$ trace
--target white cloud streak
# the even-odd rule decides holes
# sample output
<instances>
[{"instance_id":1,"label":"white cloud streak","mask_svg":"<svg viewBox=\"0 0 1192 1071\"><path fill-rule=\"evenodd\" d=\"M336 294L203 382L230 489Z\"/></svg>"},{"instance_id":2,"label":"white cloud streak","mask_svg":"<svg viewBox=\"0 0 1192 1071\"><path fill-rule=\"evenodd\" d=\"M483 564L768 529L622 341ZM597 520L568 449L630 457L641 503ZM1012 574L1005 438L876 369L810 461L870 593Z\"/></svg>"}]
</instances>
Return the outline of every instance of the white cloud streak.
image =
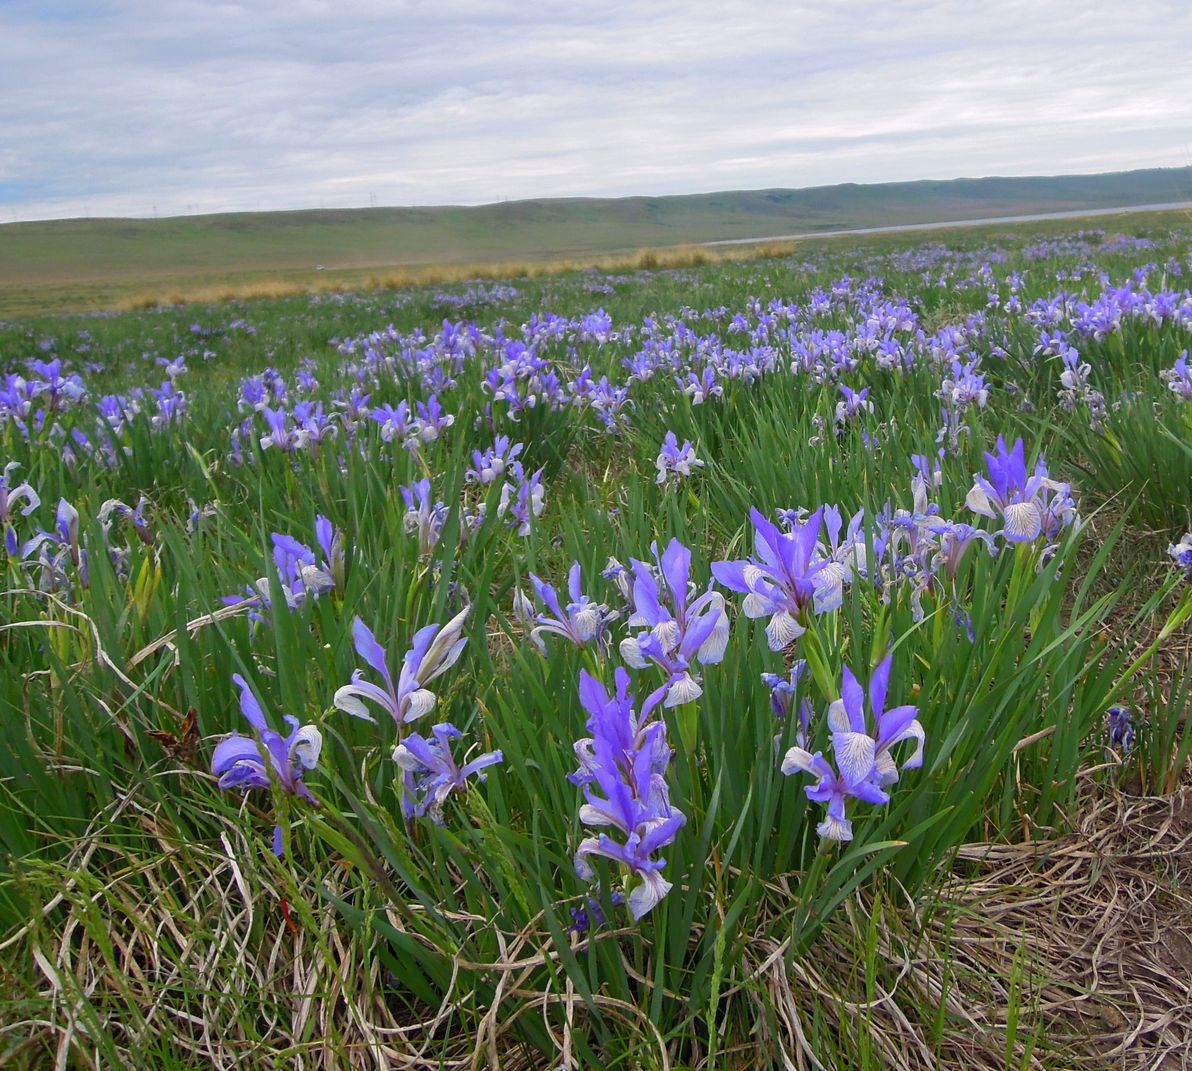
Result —
<instances>
[{"instance_id":1,"label":"white cloud streak","mask_svg":"<svg viewBox=\"0 0 1192 1071\"><path fill-rule=\"evenodd\" d=\"M77 215L140 215L264 208L485 202L504 198L649 194L990 174L1047 174L1192 164L1192 5L1152 0L1123 5L1072 0L959 2L709 3L698 0L603 4L470 2L113 0L6 0L0 7L0 220Z\"/></svg>"}]
</instances>

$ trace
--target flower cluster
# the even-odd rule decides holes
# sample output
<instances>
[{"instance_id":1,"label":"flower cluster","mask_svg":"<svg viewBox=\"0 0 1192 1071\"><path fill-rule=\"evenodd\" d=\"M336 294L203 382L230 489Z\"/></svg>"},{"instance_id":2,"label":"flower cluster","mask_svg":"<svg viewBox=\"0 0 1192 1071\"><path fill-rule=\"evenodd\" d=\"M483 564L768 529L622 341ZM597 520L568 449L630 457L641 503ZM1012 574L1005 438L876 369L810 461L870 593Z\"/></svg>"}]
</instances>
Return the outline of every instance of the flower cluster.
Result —
<instances>
[{"instance_id":1,"label":"flower cluster","mask_svg":"<svg viewBox=\"0 0 1192 1071\"><path fill-rule=\"evenodd\" d=\"M974 512L992 519L1001 517L1003 526L999 533L1010 543L1032 543L1042 536L1050 543L1057 538L1061 530L1073 522L1076 516L1076 508L1069 485L1051 479L1042 455L1037 460L1034 473L1028 476L1023 442L1020 437L1009 449L999 434L995 454L986 452L987 477L977 473L965 503Z\"/></svg>"},{"instance_id":2,"label":"flower cluster","mask_svg":"<svg viewBox=\"0 0 1192 1071\"><path fill-rule=\"evenodd\" d=\"M647 563L631 559L634 577L630 592L633 613L628 622L629 628L643 628L648 630L626 638L619 644L622 657L631 668L643 669L652 663L662 668L667 677L665 706L672 707L693 701L703 693L693 666L720 663L729 637L729 623L723 596L709 585L703 593L691 599L691 551L674 538L659 557L656 545L651 547L657 563L657 571Z\"/></svg>"},{"instance_id":3,"label":"flower cluster","mask_svg":"<svg viewBox=\"0 0 1192 1071\"><path fill-rule=\"evenodd\" d=\"M387 653L360 617L353 621L352 633L357 655L381 678L381 686L366 680L360 669L353 672L351 683L337 689L332 705L353 716L371 722L376 721L363 701L368 701L390 716L400 732L411 722L424 716L434 707L437 695L425 687L453 666L458 660L467 641L462 631L470 609L465 608L441 628L437 625L428 625L414 633L410 649L405 653L396 683L388 667Z\"/></svg>"},{"instance_id":4,"label":"flower cluster","mask_svg":"<svg viewBox=\"0 0 1192 1071\"><path fill-rule=\"evenodd\" d=\"M242 676L236 673L232 679L241 689L240 707L243 715L257 733L253 738L234 733L216 746L212 758L212 772L219 780L220 788L248 790L254 788L270 789L274 784L282 791L313 805L319 803L303 782L304 773L316 767L322 750L322 734L312 723L300 727L299 720L288 714L283 717L292 730L284 737L270 726L256 697ZM283 849L282 827L277 824L273 834L273 852L280 856Z\"/></svg>"},{"instance_id":5,"label":"flower cluster","mask_svg":"<svg viewBox=\"0 0 1192 1071\"><path fill-rule=\"evenodd\" d=\"M608 646L608 626L618 615L606 605L595 601L583 592L581 568L578 562L573 562L568 575L568 596L570 600L564 609L554 587L531 573L529 579L536 598L544 606L546 612L535 612L532 604L518 590L515 600L515 614L523 623L531 626L530 638L542 654L546 655L545 635L550 634L561 636L580 648L592 643L601 656Z\"/></svg>"},{"instance_id":6,"label":"flower cluster","mask_svg":"<svg viewBox=\"0 0 1192 1071\"><path fill-rule=\"evenodd\" d=\"M820 551L820 537L824 511L821 506L804 522L789 518L789 531L783 532L754 507L749 513L754 530L755 556L744 560L714 562L712 566L713 576L728 589L746 595L742 608L747 618L769 617L766 632L771 651L782 651L805 632L809 613L822 614L838 608L842 601L842 585L848 573L847 566Z\"/></svg>"},{"instance_id":7,"label":"flower cluster","mask_svg":"<svg viewBox=\"0 0 1192 1071\"><path fill-rule=\"evenodd\" d=\"M628 674L621 668L615 674L615 694L611 695L598 680L583 670L580 675L579 697L589 716L586 726L591 735L574 744L580 767L569 778L584 791L585 802L579 812L583 824L613 831L584 838L576 851L575 868L580 877L590 881L595 876L590 861L592 857L604 857L620 865L625 875L628 908L635 921L643 918L667 893L672 885L661 875L666 861L655 854L671 842L686 822L685 816L671 805L666 773L672 753L667 743L665 723L649 717L662 698L664 688L647 697L640 714L635 714Z\"/></svg>"},{"instance_id":8,"label":"flower cluster","mask_svg":"<svg viewBox=\"0 0 1192 1071\"><path fill-rule=\"evenodd\" d=\"M407 730L412 722L426 715L435 705L437 697L427 686L455 664L467 642L462 630L469 611L465 608L444 626L428 625L415 633L396 681L389 670L386 652L359 616L354 620L352 632L356 651L383 682L378 686L357 669L351 683L335 691L333 706L355 717L376 723L366 701L393 718L399 737L391 755L403 775L402 809L407 819L426 816L442 824L444 803L453 792L463 792L472 776L484 780L482 770L503 760L500 750L480 755L460 766L452 754L451 743L462 735L456 727L446 722L434 725L429 739ZM233 734L216 746L211 766L222 788L268 788L275 783L283 791L314 805L318 802L302 781L304 773L317 765L323 736L315 725L299 726L297 719L285 716L293 731L285 738L270 728L255 696L241 676L233 677L242 690L241 711L259 735L254 739ZM281 826L274 831L274 851L281 854Z\"/></svg>"},{"instance_id":9,"label":"flower cluster","mask_svg":"<svg viewBox=\"0 0 1192 1071\"><path fill-rule=\"evenodd\" d=\"M685 478L691 476L693 470L704 467L704 462L695 455L694 448L690 440L685 440L681 447L677 444L677 439L673 431L668 431L656 460L657 474L655 482L660 485L667 483L672 476L676 476Z\"/></svg>"},{"instance_id":10,"label":"flower cluster","mask_svg":"<svg viewBox=\"0 0 1192 1071\"><path fill-rule=\"evenodd\" d=\"M893 657L888 655L872 674L869 689L868 717L864 692L849 666L844 666L841 698L830 704L828 718L835 769L821 752L809 753L805 744L791 747L782 761L782 773L789 775L800 772L814 776L815 783L804 788L809 800L828 804L826 814L816 829L824 839L851 841L854 831L846 810L850 800L878 804L889 802L886 787L899 781L900 770L922 765L925 732L916 718L917 707L904 704L887 710L885 706ZM909 738L918 742L914 752L899 766L892 754L893 747Z\"/></svg>"}]
</instances>

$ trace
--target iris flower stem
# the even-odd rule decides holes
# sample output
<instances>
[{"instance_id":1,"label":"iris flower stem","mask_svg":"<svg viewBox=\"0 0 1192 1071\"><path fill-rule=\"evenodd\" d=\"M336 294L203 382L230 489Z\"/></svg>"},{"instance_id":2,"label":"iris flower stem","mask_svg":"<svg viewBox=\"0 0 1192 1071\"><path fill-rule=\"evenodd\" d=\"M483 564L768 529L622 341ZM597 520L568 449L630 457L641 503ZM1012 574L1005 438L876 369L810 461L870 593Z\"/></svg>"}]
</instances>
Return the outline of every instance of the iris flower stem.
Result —
<instances>
[{"instance_id":1,"label":"iris flower stem","mask_svg":"<svg viewBox=\"0 0 1192 1071\"><path fill-rule=\"evenodd\" d=\"M835 842L822 838L810 867L805 873L799 887L798 905L792 929L792 941L788 954L791 958L808 950L818 931L821 920L812 918L817 898L831 864L831 858L835 851Z\"/></svg>"},{"instance_id":2,"label":"iris flower stem","mask_svg":"<svg viewBox=\"0 0 1192 1071\"><path fill-rule=\"evenodd\" d=\"M601 671L602 667L600 662L597 657L595 652L591 646L585 645L581 650L581 659L584 663L584 667L591 675L599 680L603 680Z\"/></svg>"},{"instance_id":3,"label":"iris flower stem","mask_svg":"<svg viewBox=\"0 0 1192 1071\"><path fill-rule=\"evenodd\" d=\"M836 685L832 671L825 656L820 638L814 629L809 628L800 639L803 655L821 692L827 697L835 694Z\"/></svg>"},{"instance_id":4,"label":"iris flower stem","mask_svg":"<svg viewBox=\"0 0 1192 1071\"><path fill-rule=\"evenodd\" d=\"M1006 619L1012 617L1016 607L1022 595L1026 580L1029 579L1030 567L1035 556L1031 545L1019 545L1015 550L1014 564L1006 597L1005 612Z\"/></svg>"},{"instance_id":5,"label":"iris flower stem","mask_svg":"<svg viewBox=\"0 0 1192 1071\"><path fill-rule=\"evenodd\" d=\"M698 742L698 707L696 702L692 701L681 705L675 708L676 725L680 741L686 754L690 756L695 754Z\"/></svg>"}]
</instances>

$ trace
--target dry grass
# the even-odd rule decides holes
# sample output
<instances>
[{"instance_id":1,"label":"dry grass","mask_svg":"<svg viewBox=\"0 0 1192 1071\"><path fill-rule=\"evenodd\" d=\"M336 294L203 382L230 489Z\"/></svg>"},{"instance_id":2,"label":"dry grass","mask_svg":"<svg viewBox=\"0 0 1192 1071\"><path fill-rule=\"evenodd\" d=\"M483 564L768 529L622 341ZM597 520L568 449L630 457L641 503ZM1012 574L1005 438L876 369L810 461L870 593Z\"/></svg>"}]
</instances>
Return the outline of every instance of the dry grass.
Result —
<instances>
[{"instance_id":1,"label":"dry grass","mask_svg":"<svg viewBox=\"0 0 1192 1071\"><path fill-rule=\"evenodd\" d=\"M914 904L873 888L851 899L808 955L791 958L787 942L769 936L748 942L745 959L725 982L720 1004L726 1024L755 1027L750 1044L718 1053L720 1067L831 1068L863 1065L907 1071L943 1067L1002 1071L1005 1067L1174 1071L1192 1064L1192 783L1167 798L1134 798L1087 779L1086 805L1070 833L1058 839L1013 845L973 844L961 849L952 874L930 900ZM347 892L356 878L336 868L306 880L304 900L283 907L275 870L228 824L216 844L177 844L158 813L129 792L65 861L60 894L0 946L0 964L31 957L32 972L0 968L0 982L9 996L0 1030L0 1064L17 1068L68 1067L142 1066L149 1053L169 1053L168 1066L287 1068L538 1068L543 1057L515 1040L513 1026L525 1015L542 1018L566 1066L589 1013L573 991L543 988L544 964L555 956L545 932L499 934L503 950L499 963L457 963L456 981L436 1008L401 1000L394 980L315 893L317 881ZM651 1066L702 1065L707 1053L671 1050L636 1007L599 995L600 1010L640 1038L643 1059ZM799 890L797 877L770 890L776 916L788 911ZM477 971L496 984L494 1001L477 1008L469 978ZM141 840L107 838L102 831L115 819L137 826ZM875 913L876 950L866 979L864 935ZM628 943L635 931L605 931L598 939ZM486 920L459 918L461 927L486 927ZM826 1056L824 1037L843 1055ZM641 978L644 1007L651 982Z\"/></svg>"},{"instance_id":2,"label":"dry grass","mask_svg":"<svg viewBox=\"0 0 1192 1071\"><path fill-rule=\"evenodd\" d=\"M808 1043L813 1011L827 1019L846 1052L868 1051L871 1066L910 1071L942 1068L993 1071L1010 1067L1137 1071L1176 1071L1192 1064L1192 786L1187 783L1171 798L1137 798L1114 791L1094 790L1073 832L1057 840L1013 845L973 844L961 849L954 874L932 902L895 908L888 898L870 892L856 896L810 956L790 963L775 942L762 939L749 947L772 1006L780 1012L786 1039L770 1038L784 1068L828 1068ZM875 996L859 980L855 936L875 911L882 972L892 982Z\"/></svg>"},{"instance_id":3,"label":"dry grass","mask_svg":"<svg viewBox=\"0 0 1192 1071\"><path fill-rule=\"evenodd\" d=\"M610 255L575 256L564 259L492 261L451 264L416 264L389 269L347 270L329 272L314 278L305 273L300 277L269 276L241 281L175 281L166 288L148 287L134 291L115 302L115 308L125 311L191 303L213 303L284 297L305 294L455 285L467 282L541 277L582 270L613 272L640 270L677 270L742 259L772 259L792 255L794 243L765 243L755 246L712 249L690 246L632 251Z\"/></svg>"}]
</instances>

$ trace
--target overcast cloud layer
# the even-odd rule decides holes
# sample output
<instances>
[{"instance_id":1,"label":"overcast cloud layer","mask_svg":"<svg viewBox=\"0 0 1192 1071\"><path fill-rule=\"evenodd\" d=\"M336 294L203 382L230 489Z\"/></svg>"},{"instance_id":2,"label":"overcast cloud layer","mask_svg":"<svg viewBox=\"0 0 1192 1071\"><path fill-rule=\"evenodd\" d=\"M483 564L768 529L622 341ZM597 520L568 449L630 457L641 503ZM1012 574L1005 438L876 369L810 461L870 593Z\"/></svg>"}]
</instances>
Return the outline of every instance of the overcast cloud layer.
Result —
<instances>
[{"instance_id":1,"label":"overcast cloud layer","mask_svg":"<svg viewBox=\"0 0 1192 1071\"><path fill-rule=\"evenodd\" d=\"M1054 174L1192 164L1192 4L1181 2L1094 3L1087 0L1032 0L735 3L731 0L629 3L372 2L297 0L216 3L199 0L0 0L0 221L82 215L160 215L247 209L465 203L543 196L652 194L997 174Z\"/></svg>"}]
</instances>

